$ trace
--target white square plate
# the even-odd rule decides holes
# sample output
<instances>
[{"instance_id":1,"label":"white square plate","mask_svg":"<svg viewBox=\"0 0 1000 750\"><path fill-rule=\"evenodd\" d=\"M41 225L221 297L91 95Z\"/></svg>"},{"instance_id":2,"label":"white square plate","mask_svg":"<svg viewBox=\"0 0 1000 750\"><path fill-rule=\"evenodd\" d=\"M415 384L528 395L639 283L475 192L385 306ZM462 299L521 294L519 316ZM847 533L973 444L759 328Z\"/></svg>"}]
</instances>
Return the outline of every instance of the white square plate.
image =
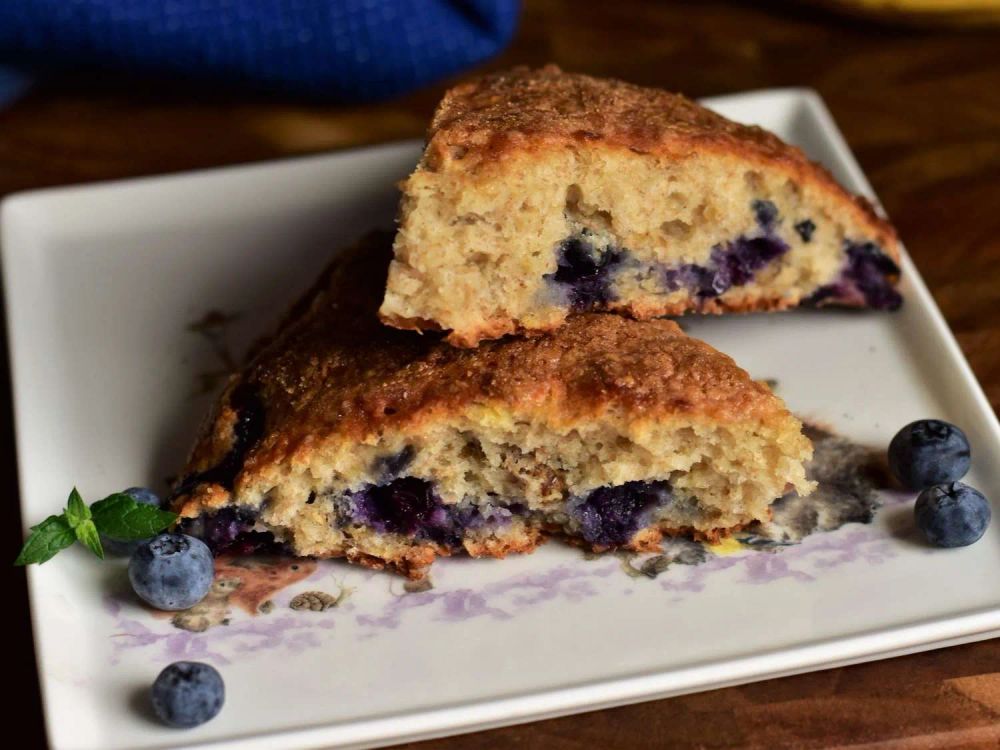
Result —
<instances>
[{"instance_id":1,"label":"white square plate","mask_svg":"<svg viewBox=\"0 0 1000 750\"><path fill-rule=\"evenodd\" d=\"M1000 630L1000 522L974 547L934 551L900 538L897 530L909 506L898 504L882 510L872 525L850 525L779 553L745 552L714 566L675 566L655 580L627 578L614 557L586 560L576 551L554 542L533 555L498 561L443 560L435 565L430 592L402 595L400 580L334 562L321 564L311 577L275 595L273 612L252 617L234 608L230 623L199 634L178 630L121 596L122 565L98 562L78 547L29 572L33 618L50 741L58 748L198 746L267 748L372 745L470 730L777 676L988 637ZM132 483L157 486L181 464L211 395L193 395L196 374L220 367L219 352L187 327L211 309L241 314L227 331L236 352L269 327L339 247L373 225L390 226L396 202L394 183L412 168L421 147L412 142L276 163L17 195L2 205L2 238L23 512L29 524L57 511L74 484L90 501ZM796 313L688 321L690 330L733 356L757 378L776 378L790 408L860 442L885 446L898 427L918 417L942 417L963 426L974 446L974 467L967 481L994 498L1000 497L1000 435L995 417L912 263L903 258L905 306L898 314ZM708 104L734 119L761 124L802 147L851 189L872 196L869 187L819 98L809 91L781 90L714 99ZM227 681L227 706L215 720L193 731L168 730L149 720L138 699L164 664L186 656L219 664ZM333 587L353 590L343 605L322 614L289 610L292 593Z\"/></svg>"}]
</instances>

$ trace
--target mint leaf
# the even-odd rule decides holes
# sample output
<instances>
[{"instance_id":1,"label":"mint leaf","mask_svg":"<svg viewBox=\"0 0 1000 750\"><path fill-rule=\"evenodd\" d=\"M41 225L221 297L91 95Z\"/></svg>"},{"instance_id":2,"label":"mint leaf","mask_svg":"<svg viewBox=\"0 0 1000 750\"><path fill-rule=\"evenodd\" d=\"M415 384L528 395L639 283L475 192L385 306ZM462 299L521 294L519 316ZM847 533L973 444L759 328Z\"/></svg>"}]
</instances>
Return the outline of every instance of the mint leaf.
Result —
<instances>
[{"instance_id":1,"label":"mint leaf","mask_svg":"<svg viewBox=\"0 0 1000 750\"><path fill-rule=\"evenodd\" d=\"M115 493L87 508L77 489L73 488L67 501L67 506L63 514L51 516L33 527L14 564L20 566L36 563L44 563L61 550L78 541L100 558L105 558L100 537L101 533L119 540L135 540L148 538L167 528L176 521L178 515L147 505L138 503L126 493Z\"/></svg>"},{"instance_id":2,"label":"mint leaf","mask_svg":"<svg viewBox=\"0 0 1000 750\"><path fill-rule=\"evenodd\" d=\"M97 556L104 560L104 553L99 534L93 521L88 519L81 522L73 529L76 539L79 541Z\"/></svg>"},{"instance_id":3,"label":"mint leaf","mask_svg":"<svg viewBox=\"0 0 1000 750\"><path fill-rule=\"evenodd\" d=\"M122 540L136 540L148 538L167 528L177 519L177 515L171 512L161 510L152 506L138 503L126 493L115 493L104 499L94 503L90 508L94 524L99 532L109 537Z\"/></svg>"},{"instance_id":4,"label":"mint leaf","mask_svg":"<svg viewBox=\"0 0 1000 750\"><path fill-rule=\"evenodd\" d=\"M31 533L25 542L14 564L20 566L36 563L41 564L52 558L59 551L72 545L76 538L76 535L66 519L61 515L57 516L53 515L34 527Z\"/></svg>"},{"instance_id":5,"label":"mint leaf","mask_svg":"<svg viewBox=\"0 0 1000 750\"><path fill-rule=\"evenodd\" d=\"M91 518L91 512L86 505L75 487L74 487L69 496L64 516L70 527L75 529L82 523Z\"/></svg>"}]
</instances>

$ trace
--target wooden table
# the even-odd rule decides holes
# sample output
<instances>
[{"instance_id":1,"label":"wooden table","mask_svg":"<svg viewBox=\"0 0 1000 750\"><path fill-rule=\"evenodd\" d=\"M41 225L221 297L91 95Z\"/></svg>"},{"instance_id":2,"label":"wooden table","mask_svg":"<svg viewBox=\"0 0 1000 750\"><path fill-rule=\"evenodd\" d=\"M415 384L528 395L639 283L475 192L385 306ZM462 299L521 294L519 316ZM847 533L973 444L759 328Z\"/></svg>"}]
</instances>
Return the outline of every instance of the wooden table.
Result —
<instances>
[{"instance_id":1,"label":"wooden table","mask_svg":"<svg viewBox=\"0 0 1000 750\"><path fill-rule=\"evenodd\" d=\"M1000 404L1000 30L917 30L867 24L779 3L672 2L529 0L514 46L488 67L555 61L568 69L619 77L700 96L775 86L810 86L821 92L921 270L995 408ZM1000 746L1000 639L923 654L426 743L423 748L524 747L827 748L995 748ZM86 76L49 81L0 114L0 195L27 188L174 171L310 153L419 135L444 84L378 107L345 108L270 100L258 96L174 88L160 82L109 82ZM7 664L9 684L26 686L24 706L16 707L20 726L41 743L42 731L22 574L5 567L11 582L7 622L13 629ZM3 482L9 509L17 496L11 427L2 430ZM11 518L2 526L9 558L20 543L20 525ZM2 399L0 416L10 425L9 399Z\"/></svg>"}]
</instances>

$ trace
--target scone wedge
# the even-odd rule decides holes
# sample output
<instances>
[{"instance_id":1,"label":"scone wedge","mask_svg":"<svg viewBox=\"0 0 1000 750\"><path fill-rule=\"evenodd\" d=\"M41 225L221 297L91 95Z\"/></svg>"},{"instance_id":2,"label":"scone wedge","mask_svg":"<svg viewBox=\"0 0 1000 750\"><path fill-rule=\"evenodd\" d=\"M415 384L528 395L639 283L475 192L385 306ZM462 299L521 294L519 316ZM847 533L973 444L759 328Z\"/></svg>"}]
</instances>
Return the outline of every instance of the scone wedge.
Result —
<instances>
[{"instance_id":1,"label":"scone wedge","mask_svg":"<svg viewBox=\"0 0 1000 750\"><path fill-rule=\"evenodd\" d=\"M610 314L577 314L556 330L530 338L487 342L474 350L455 348L437 337L383 327L376 314L391 255L391 236L375 234L342 254L223 393L174 491L173 506L182 516L181 529L201 537L217 551L279 550L302 556L339 557L374 567L390 566L411 577L421 577L437 555L496 556L529 551L549 535L559 535L596 550L654 548L664 534L691 534L711 540L769 515L769 504L787 491L810 492L803 466L813 448L782 402L725 355L684 334L675 323L664 320L641 322Z\"/></svg>"},{"instance_id":2,"label":"scone wedge","mask_svg":"<svg viewBox=\"0 0 1000 750\"><path fill-rule=\"evenodd\" d=\"M465 347L515 331L555 329L574 311L614 311L642 319L694 311L710 313L780 310L800 305L837 305L891 309L898 307L899 245L893 228L865 199L849 194L827 171L767 131L734 123L678 95L617 81L570 74L551 66L538 70L519 68L460 85L447 92L434 115L421 163L402 186L398 236L381 313L383 321L399 328L447 330L450 343Z\"/></svg>"}]
</instances>

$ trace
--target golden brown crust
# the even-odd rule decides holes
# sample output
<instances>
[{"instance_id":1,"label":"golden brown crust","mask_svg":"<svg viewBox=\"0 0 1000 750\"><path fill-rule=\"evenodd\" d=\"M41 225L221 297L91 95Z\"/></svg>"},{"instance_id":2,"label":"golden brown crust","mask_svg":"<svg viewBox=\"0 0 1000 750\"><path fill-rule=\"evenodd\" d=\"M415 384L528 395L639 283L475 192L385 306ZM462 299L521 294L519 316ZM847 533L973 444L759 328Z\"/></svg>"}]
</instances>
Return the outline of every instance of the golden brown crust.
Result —
<instances>
[{"instance_id":1,"label":"golden brown crust","mask_svg":"<svg viewBox=\"0 0 1000 750\"><path fill-rule=\"evenodd\" d=\"M559 537L572 546L594 553L602 553L616 549L637 553L657 553L664 537L686 537L713 545L745 528L745 523L728 528L718 528L705 532L688 527L678 528L650 526L637 532L627 544L614 548L590 544L578 537L565 535L556 527L547 530L525 527L521 534L465 540L462 549L469 557L502 559L511 554L529 554L548 541L550 536ZM456 551L446 546L427 542L408 546L399 546L381 556L372 555L353 548L318 556L327 559L343 558L356 565L379 571L389 569L413 581L425 580L435 560L440 557L451 557Z\"/></svg>"},{"instance_id":2,"label":"golden brown crust","mask_svg":"<svg viewBox=\"0 0 1000 750\"><path fill-rule=\"evenodd\" d=\"M757 312L776 312L792 309L798 306L802 300L794 297L746 297L730 297L705 299L699 303L698 312L702 314L718 315L727 314L745 314ZM678 302L670 305L658 304L647 307L627 303L623 304L609 303L609 310L620 313L624 313L640 321L662 316L679 316L691 310L687 302ZM860 301L852 304L838 298L831 303L841 308L862 307ZM825 302L820 302L816 306L824 306Z\"/></svg>"},{"instance_id":3,"label":"golden brown crust","mask_svg":"<svg viewBox=\"0 0 1000 750\"><path fill-rule=\"evenodd\" d=\"M467 328L461 332L449 331L444 339L451 345L460 348L476 348L481 342L510 335L530 337L558 329L563 324L562 320L545 327L525 328L510 318L488 320L488 325ZM698 308L698 313L711 315L734 314L746 314L758 312L778 312L795 308L802 301L795 297L782 297L712 298L701 301ZM670 304L658 303L646 305L610 301L606 311L626 315L636 320L648 320L664 317L681 316L690 311L690 302L680 301ZM380 313L379 318L386 324L399 329L421 332L438 329L437 324L419 319L412 319ZM850 307L844 300L834 300L829 303L841 307ZM816 306L823 306L828 303L821 302Z\"/></svg>"},{"instance_id":4,"label":"golden brown crust","mask_svg":"<svg viewBox=\"0 0 1000 750\"><path fill-rule=\"evenodd\" d=\"M432 120L421 168L432 172L448 169L476 170L477 165L502 159L508 153L599 144L672 159L682 158L696 151L720 152L781 168L795 181L815 183L839 198L843 205L897 263L899 259L898 239L892 225L864 198L850 194L820 165L810 161L800 149L789 145L762 128L735 123L678 94L619 81L563 72L554 64L538 69L522 67L488 75L459 85L446 92Z\"/></svg>"},{"instance_id":5,"label":"golden brown crust","mask_svg":"<svg viewBox=\"0 0 1000 750\"><path fill-rule=\"evenodd\" d=\"M508 411L545 412L555 424L586 420L612 410L629 418L650 420L684 413L722 422L785 415L784 407L764 385L753 382L731 358L684 334L672 320L641 322L611 314L572 315L561 328L527 338L490 341L473 350L454 349L433 333L421 336L381 326L375 313L391 255L391 236L381 234L370 236L335 261L298 319L291 319L227 389L219 415L196 446L185 472L186 476L217 465L232 446L234 417L229 401L238 386L250 386L265 407L262 438L248 451L241 471L253 475L308 449L318 436L340 435L360 442L387 431L411 429L428 420L445 418L475 404L495 404ZM213 507L213 499L201 497L198 506ZM212 494L203 485L194 492Z\"/></svg>"},{"instance_id":6,"label":"golden brown crust","mask_svg":"<svg viewBox=\"0 0 1000 750\"><path fill-rule=\"evenodd\" d=\"M510 554L520 554L533 552L545 539L540 529L526 527L523 533L515 537L504 536L500 537L487 537L480 540L467 540L463 542L464 551L472 557L484 557L503 558Z\"/></svg>"},{"instance_id":7,"label":"golden brown crust","mask_svg":"<svg viewBox=\"0 0 1000 750\"><path fill-rule=\"evenodd\" d=\"M354 564L380 571L388 568L412 581L424 580L437 557L451 557L456 551L444 546L428 542L423 544L397 548L381 557L350 548L342 553L332 553L324 557L331 558L343 557ZM607 552L613 548L590 544L578 537L566 536L557 527L546 531L536 528L525 528L522 534L511 536L489 537L479 540L465 540L462 551L474 558L486 557L502 559L511 554L530 554L547 541L550 536L558 536L570 545L595 553ZM713 545L745 528L745 523L727 529L717 528L707 532L690 528L648 527L637 532L629 542L616 549L637 553L658 553L663 537L686 537Z\"/></svg>"},{"instance_id":8,"label":"golden brown crust","mask_svg":"<svg viewBox=\"0 0 1000 750\"><path fill-rule=\"evenodd\" d=\"M590 544L579 537L563 535L560 529L554 526L546 529L547 533L561 537L570 545L595 553L602 553L617 549L639 553L650 553L660 551L663 537L683 537L713 545L747 528L750 524L742 523L727 528L719 527L706 530L701 530L690 527L673 527L666 525L650 526L638 531L625 546L612 547Z\"/></svg>"}]
</instances>

